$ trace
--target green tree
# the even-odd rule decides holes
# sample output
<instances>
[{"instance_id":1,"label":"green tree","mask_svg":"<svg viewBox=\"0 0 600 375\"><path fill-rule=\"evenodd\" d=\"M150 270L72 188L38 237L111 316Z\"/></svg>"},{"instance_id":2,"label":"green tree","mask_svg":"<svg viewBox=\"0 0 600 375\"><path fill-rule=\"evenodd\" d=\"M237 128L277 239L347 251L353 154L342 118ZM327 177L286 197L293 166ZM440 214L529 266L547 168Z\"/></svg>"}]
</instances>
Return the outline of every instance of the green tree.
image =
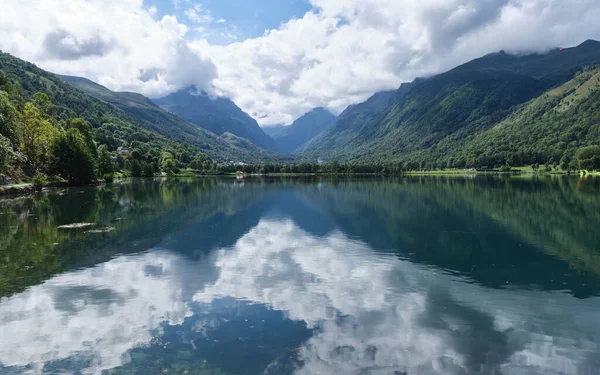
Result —
<instances>
[{"instance_id":1,"label":"green tree","mask_svg":"<svg viewBox=\"0 0 600 375\"><path fill-rule=\"evenodd\" d=\"M88 122L81 118L76 118L69 121L69 128L74 128L78 130L85 140L86 143L93 156L96 157L97 155L96 148L93 137L93 133L91 128L88 123Z\"/></svg>"},{"instance_id":2,"label":"green tree","mask_svg":"<svg viewBox=\"0 0 600 375\"><path fill-rule=\"evenodd\" d=\"M584 170L593 170L600 169L600 146L596 145L592 146L584 147L578 150L575 157L578 163L579 169Z\"/></svg>"},{"instance_id":3,"label":"green tree","mask_svg":"<svg viewBox=\"0 0 600 375\"><path fill-rule=\"evenodd\" d=\"M139 161L134 159L131 164L131 171L132 177L142 177L142 167Z\"/></svg>"},{"instance_id":4,"label":"green tree","mask_svg":"<svg viewBox=\"0 0 600 375\"><path fill-rule=\"evenodd\" d=\"M98 172L99 176L105 178L105 176L111 176L115 171L115 167L110 154L106 145L101 145L98 149Z\"/></svg>"},{"instance_id":5,"label":"green tree","mask_svg":"<svg viewBox=\"0 0 600 375\"><path fill-rule=\"evenodd\" d=\"M179 160L181 163L186 165L190 163L191 162L191 158L188 153L184 151L185 152L182 152L179 158Z\"/></svg>"},{"instance_id":6,"label":"green tree","mask_svg":"<svg viewBox=\"0 0 600 375\"><path fill-rule=\"evenodd\" d=\"M48 114L53 105L49 98L45 93L41 92L36 92L33 97L33 101L36 107L40 109L43 113Z\"/></svg>"},{"instance_id":7,"label":"green tree","mask_svg":"<svg viewBox=\"0 0 600 375\"><path fill-rule=\"evenodd\" d=\"M15 154L12 148L11 143L9 139L0 134L0 174L5 174L10 172L14 169L12 165L15 160Z\"/></svg>"},{"instance_id":8,"label":"green tree","mask_svg":"<svg viewBox=\"0 0 600 375\"><path fill-rule=\"evenodd\" d=\"M71 185L80 185L92 183L95 179L95 165L93 157L86 143L85 139L77 128L71 128L65 132L61 132L55 138L52 144L51 151L51 171L65 178Z\"/></svg>"},{"instance_id":9,"label":"green tree","mask_svg":"<svg viewBox=\"0 0 600 375\"><path fill-rule=\"evenodd\" d=\"M160 163L162 168L162 164L166 162L168 160L173 160L174 158L173 154L169 152L166 151L162 153L160 157Z\"/></svg>"},{"instance_id":10,"label":"green tree","mask_svg":"<svg viewBox=\"0 0 600 375\"><path fill-rule=\"evenodd\" d=\"M177 170L177 165L174 159L165 159L165 161L161 164L161 168L165 173L172 174L176 172Z\"/></svg>"},{"instance_id":11,"label":"green tree","mask_svg":"<svg viewBox=\"0 0 600 375\"><path fill-rule=\"evenodd\" d=\"M23 110L23 120L20 131L21 135L21 148L27 157L28 161L28 166L32 171L44 165L48 159L51 143L57 133L57 129L52 126L44 114L32 103L26 103Z\"/></svg>"},{"instance_id":12,"label":"green tree","mask_svg":"<svg viewBox=\"0 0 600 375\"><path fill-rule=\"evenodd\" d=\"M15 133L17 128L18 116L19 116L17 111L14 107L9 100L8 95L4 92L0 90L0 134L11 140L15 140L16 135Z\"/></svg>"},{"instance_id":13,"label":"green tree","mask_svg":"<svg viewBox=\"0 0 600 375\"><path fill-rule=\"evenodd\" d=\"M154 175L154 171L151 163L143 162L142 165L142 176L145 177L153 177Z\"/></svg>"}]
</instances>

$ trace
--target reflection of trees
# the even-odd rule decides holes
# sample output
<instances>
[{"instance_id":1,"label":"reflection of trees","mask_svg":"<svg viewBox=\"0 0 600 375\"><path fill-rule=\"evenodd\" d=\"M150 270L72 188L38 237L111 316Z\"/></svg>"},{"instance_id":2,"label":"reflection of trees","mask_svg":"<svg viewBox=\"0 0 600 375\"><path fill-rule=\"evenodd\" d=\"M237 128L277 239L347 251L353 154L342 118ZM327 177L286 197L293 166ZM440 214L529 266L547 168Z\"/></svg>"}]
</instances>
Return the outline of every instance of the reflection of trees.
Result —
<instances>
[{"instance_id":1,"label":"reflection of trees","mask_svg":"<svg viewBox=\"0 0 600 375\"><path fill-rule=\"evenodd\" d=\"M181 252L229 246L256 224L267 211L273 209L293 219L302 228L320 237L337 227L351 237L363 240L375 249L398 251L405 257L469 275L480 282L495 286L513 283L540 285L552 289L577 288L574 283L587 284L586 290L599 283L597 277L567 269L564 262L575 269L600 274L600 261L596 229L600 223L600 203L597 199L599 181L594 179L508 179L412 178L396 180L313 178L252 179L241 183L218 179L172 180L121 184L93 189L71 189L34 197L0 201L0 295L8 295L72 267L89 266L109 259L112 255L146 250L169 238L169 247ZM82 230L60 230L57 226L75 222L94 222L100 227L115 227L113 233L89 234ZM538 252L538 247L553 257Z\"/></svg>"},{"instance_id":2,"label":"reflection of trees","mask_svg":"<svg viewBox=\"0 0 600 375\"><path fill-rule=\"evenodd\" d=\"M8 296L45 279L51 275L77 267L90 266L107 260L116 254L144 251L159 243L164 237L188 225L190 221L212 216L218 213L231 214L245 208L262 195L258 186L254 189L238 189L229 181L207 178L208 179L184 180L146 181L132 184L128 183L92 189L72 189L32 197L0 201L0 225L2 236L0 243L0 296ZM78 222L97 223L97 228L114 227L113 231L105 233L86 233L89 228L78 230L59 229L58 226Z\"/></svg>"},{"instance_id":3,"label":"reflection of trees","mask_svg":"<svg viewBox=\"0 0 600 375\"><path fill-rule=\"evenodd\" d=\"M599 286L597 276L591 276L588 271L600 276L600 262L597 229L600 223L600 202L592 192L598 192L598 180L558 179L531 180L515 179L485 179L435 178L427 177L385 181L339 181L337 185L325 184L319 189L304 188L305 199L332 217L339 227L350 236L361 239L376 249L399 251L404 257L468 274L481 282L499 286L507 282L543 285L552 289L577 288L582 285L571 285L587 276L587 289L593 284ZM563 263L585 272L577 274ZM551 258L537 249L543 249Z\"/></svg>"}]
</instances>

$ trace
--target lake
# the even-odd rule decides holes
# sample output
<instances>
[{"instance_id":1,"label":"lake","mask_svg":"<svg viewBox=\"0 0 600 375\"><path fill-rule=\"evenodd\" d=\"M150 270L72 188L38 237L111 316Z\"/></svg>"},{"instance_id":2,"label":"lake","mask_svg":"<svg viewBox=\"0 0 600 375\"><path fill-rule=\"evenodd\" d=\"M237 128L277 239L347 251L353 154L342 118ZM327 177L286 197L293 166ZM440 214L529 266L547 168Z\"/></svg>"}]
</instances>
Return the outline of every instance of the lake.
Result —
<instances>
[{"instance_id":1,"label":"lake","mask_svg":"<svg viewBox=\"0 0 600 375\"><path fill-rule=\"evenodd\" d=\"M600 179L571 177L470 177L355 178L281 178L160 180L119 183L105 187L56 190L30 197L0 200L0 374L466 374L600 374Z\"/></svg>"}]
</instances>

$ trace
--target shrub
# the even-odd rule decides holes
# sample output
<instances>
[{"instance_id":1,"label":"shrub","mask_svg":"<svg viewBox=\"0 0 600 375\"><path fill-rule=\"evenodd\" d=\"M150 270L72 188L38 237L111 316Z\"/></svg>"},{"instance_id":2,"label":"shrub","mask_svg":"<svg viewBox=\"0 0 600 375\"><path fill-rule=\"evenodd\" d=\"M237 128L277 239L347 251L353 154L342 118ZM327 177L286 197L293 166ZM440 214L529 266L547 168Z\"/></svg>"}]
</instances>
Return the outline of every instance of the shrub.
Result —
<instances>
[{"instance_id":1,"label":"shrub","mask_svg":"<svg viewBox=\"0 0 600 375\"><path fill-rule=\"evenodd\" d=\"M47 181L42 175L38 173L32 179L32 183L36 191L40 191L44 188L43 187L47 185Z\"/></svg>"}]
</instances>

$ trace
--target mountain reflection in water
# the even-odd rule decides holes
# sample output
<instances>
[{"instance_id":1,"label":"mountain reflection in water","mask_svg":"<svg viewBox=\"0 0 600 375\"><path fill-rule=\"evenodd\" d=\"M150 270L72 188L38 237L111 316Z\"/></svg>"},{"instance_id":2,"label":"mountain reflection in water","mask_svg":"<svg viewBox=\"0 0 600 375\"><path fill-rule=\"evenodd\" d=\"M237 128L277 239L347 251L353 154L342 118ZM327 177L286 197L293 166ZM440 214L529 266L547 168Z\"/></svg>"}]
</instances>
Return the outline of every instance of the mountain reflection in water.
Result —
<instances>
[{"instance_id":1,"label":"mountain reflection in water","mask_svg":"<svg viewBox=\"0 0 600 375\"><path fill-rule=\"evenodd\" d=\"M410 179L404 180L249 181L241 185L227 180L122 186L109 191L86 189L92 209L68 220L111 223L117 226L113 233L63 233L41 228L63 224L59 215L79 192L68 191L45 205L35 200L3 201L1 220L15 220L11 236L2 249L14 260L12 251L28 241L25 234L41 233L60 242L52 247L41 247L44 259L60 259L51 264L35 264L39 252L30 258L31 269L44 268L30 279L6 260L1 266L8 276L1 279L4 293L0 305L0 361L0 374L42 373L123 374L136 373L249 374L599 374L600 362L600 310L597 235L588 231L600 224L598 184L573 180L507 180ZM74 253L94 250L80 259ZM131 202L124 206L118 203L126 197Z\"/></svg>"}]
</instances>

